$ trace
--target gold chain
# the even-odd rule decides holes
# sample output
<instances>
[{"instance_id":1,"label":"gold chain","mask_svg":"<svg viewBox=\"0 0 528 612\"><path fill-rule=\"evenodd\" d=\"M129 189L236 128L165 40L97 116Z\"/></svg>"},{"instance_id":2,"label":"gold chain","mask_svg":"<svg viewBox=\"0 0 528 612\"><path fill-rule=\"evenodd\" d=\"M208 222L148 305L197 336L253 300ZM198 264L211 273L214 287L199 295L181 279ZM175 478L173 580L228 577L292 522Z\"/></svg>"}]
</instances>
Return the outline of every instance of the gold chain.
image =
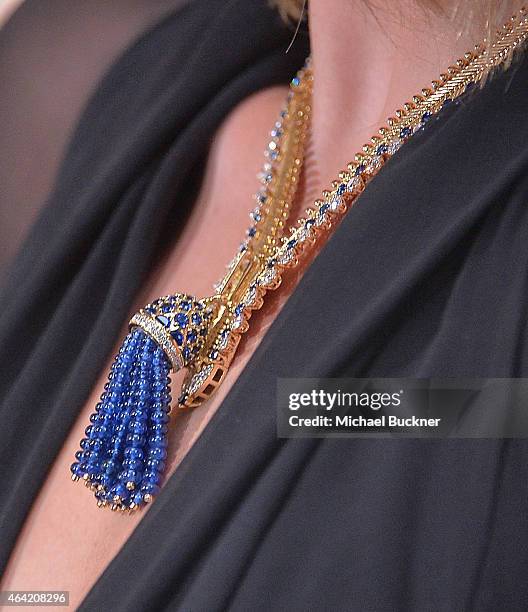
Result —
<instances>
[{"instance_id":1,"label":"gold chain","mask_svg":"<svg viewBox=\"0 0 528 612\"><path fill-rule=\"evenodd\" d=\"M257 195L258 205L251 215L254 221L243 244L211 297L200 300L181 294L160 298L135 315L130 324L141 327L159 342L161 337L174 369L186 367L187 373L178 403L180 408L194 407L209 399L224 379L242 335L248 328L252 311L261 309L266 292L278 288L283 272L298 265L301 258L313 251L311 247L323 233L335 226L388 159L419 129L448 103L462 96L469 86L481 83L493 68L502 65L507 66L514 53L528 37L528 16L524 7L499 31L491 45L478 45L446 70L438 79L402 106L356 155L346 168L306 213L286 230L286 224L300 179L310 119L313 76L309 62L293 80L286 107L272 133L262 178L263 186ZM191 301L193 314L206 313L207 327L203 329L203 339L192 345L193 351L177 346L170 334L179 334L175 314L163 325L159 321L163 312Z\"/></svg>"}]
</instances>

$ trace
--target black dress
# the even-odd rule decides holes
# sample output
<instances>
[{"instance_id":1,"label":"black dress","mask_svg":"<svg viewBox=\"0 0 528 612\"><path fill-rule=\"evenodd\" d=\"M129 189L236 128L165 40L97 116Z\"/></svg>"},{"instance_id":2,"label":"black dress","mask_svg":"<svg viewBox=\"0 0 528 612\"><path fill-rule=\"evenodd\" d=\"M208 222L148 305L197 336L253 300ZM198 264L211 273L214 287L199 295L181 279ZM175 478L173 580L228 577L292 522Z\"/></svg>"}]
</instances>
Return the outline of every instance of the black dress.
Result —
<instances>
[{"instance_id":1,"label":"black dress","mask_svg":"<svg viewBox=\"0 0 528 612\"><path fill-rule=\"evenodd\" d=\"M524 440L277 440L274 394L277 376L316 376L515 377L528 375L527 311L528 281L528 61L523 57L463 103L453 106L395 155L350 211L308 271L209 425L165 486L147 515L83 602L81 610L285 611L525 611L528 607L528 448ZM308 53L306 37L301 37L288 55L283 52L291 35L262 0L196 0L143 36L111 69L85 111L65 159L55 188L2 290L0 318L0 536L3 568L34 497L108 356L167 227L174 236L195 196L211 136L230 108L253 91L289 79Z\"/></svg>"}]
</instances>

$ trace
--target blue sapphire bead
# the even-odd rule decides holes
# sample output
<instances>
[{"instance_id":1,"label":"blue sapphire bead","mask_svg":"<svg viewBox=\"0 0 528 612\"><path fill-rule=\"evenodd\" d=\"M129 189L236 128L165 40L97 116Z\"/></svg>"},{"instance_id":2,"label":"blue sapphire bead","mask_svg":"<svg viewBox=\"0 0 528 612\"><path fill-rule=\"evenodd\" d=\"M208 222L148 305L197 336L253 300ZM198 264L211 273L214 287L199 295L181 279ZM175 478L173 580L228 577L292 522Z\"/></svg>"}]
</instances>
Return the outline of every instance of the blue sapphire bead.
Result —
<instances>
[{"instance_id":1,"label":"blue sapphire bead","mask_svg":"<svg viewBox=\"0 0 528 612\"><path fill-rule=\"evenodd\" d=\"M141 485L141 489L140 490L144 495L148 494L149 495L156 495L160 492L160 487L158 485L151 483L145 483Z\"/></svg>"},{"instance_id":2,"label":"blue sapphire bead","mask_svg":"<svg viewBox=\"0 0 528 612\"><path fill-rule=\"evenodd\" d=\"M129 496L129 492L124 484L120 483L119 483L110 488L109 495L113 498L114 496L118 496L121 498L125 498Z\"/></svg>"},{"instance_id":3,"label":"blue sapphire bead","mask_svg":"<svg viewBox=\"0 0 528 612\"><path fill-rule=\"evenodd\" d=\"M134 493L131 500L134 504L138 506L143 504L144 502L144 498L143 500L144 493L140 491L139 491L135 493Z\"/></svg>"},{"instance_id":4,"label":"blue sapphire bead","mask_svg":"<svg viewBox=\"0 0 528 612\"><path fill-rule=\"evenodd\" d=\"M163 460L167 457L167 452L165 448L159 447L152 447L149 451L149 458L154 459L159 459Z\"/></svg>"},{"instance_id":5,"label":"blue sapphire bead","mask_svg":"<svg viewBox=\"0 0 528 612\"><path fill-rule=\"evenodd\" d=\"M129 447L124 450L124 456L131 459L143 459L144 457L144 453L142 449L133 447Z\"/></svg>"},{"instance_id":6,"label":"blue sapphire bead","mask_svg":"<svg viewBox=\"0 0 528 612\"><path fill-rule=\"evenodd\" d=\"M165 468L165 463L163 460L153 459L149 459L145 464L145 468L151 471L158 470L156 471L162 472Z\"/></svg>"},{"instance_id":7,"label":"blue sapphire bead","mask_svg":"<svg viewBox=\"0 0 528 612\"><path fill-rule=\"evenodd\" d=\"M160 435L154 435L149 437L148 442L151 447L155 447L166 448L168 443L166 436ZM159 459L149 458L147 463L154 461L162 461Z\"/></svg>"},{"instance_id":8,"label":"blue sapphire bead","mask_svg":"<svg viewBox=\"0 0 528 612\"><path fill-rule=\"evenodd\" d=\"M74 462L70 467L70 469L73 475L82 478L85 472L85 468L81 463L77 462Z\"/></svg>"},{"instance_id":9,"label":"blue sapphire bead","mask_svg":"<svg viewBox=\"0 0 528 612\"><path fill-rule=\"evenodd\" d=\"M86 473L91 476L95 476L101 474L102 472L101 466L96 463L87 462L86 467Z\"/></svg>"},{"instance_id":10,"label":"blue sapphire bead","mask_svg":"<svg viewBox=\"0 0 528 612\"><path fill-rule=\"evenodd\" d=\"M128 470L138 470L142 468L144 463L140 460L136 459L124 459L122 463L122 467Z\"/></svg>"},{"instance_id":11,"label":"blue sapphire bead","mask_svg":"<svg viewBox=\"0 0 528 612\"><path fill-rule=\"evenodd\" d=\"M121 482L125 483L132 482L135 484L139 484L142 480L142 476L141 472L134 470L125 470L119 474L119 478Z\"/></svg>"},{"instance_id":12,"label":"blue sapphire bead","mask_svg":"<svg viewBox=\"0 0 528 612\"><path fill-rule=\"evenodd\" d=\"M130 425L130 429L131 433L136 434L142 435L143 434L147 431L147 426L142 422L136 421Z\"/></svg>"},{"instance_id":13,"label":"blue sapphire bead","mask_svg":"<svg viewBox=\"0 0 528 612\"><path fill-rule=\"evenodd\" d=\"M143 477L142 482L142 489L144 485L150 484L155 485L159 485L161 478L160 474L157 472L146 472Z\"/></svg>"},{"instance_id":14,"label":"blue sapphire bead","mask_svg":"<svg viewBox=\"0 0 528 612\"><path fill-rule=\"evenodd\" d=\"M103 448L103 444L102 440L94 439L93 440L89 440L88 445L86 445L88 450L97 452L101 450Z\"/></svg>"},{"instance_id":15,"label":"blue sapphire bead","mask_svg":"<svg viewBox=\"0 0 528 612\"><path fill-rule=\"evenodd\" d=\"M168 428L167 425L159 423L154 423L150 428L150 432L151 432L156 435L166 434L168 432Z\"/></svg>"},{"instance_id":16,"label":"blue sapphire bead","mask_svg":"<svg viewBox=\"0 0 528 612\"><path fill-rule=\"evenodd\" d=\"M152 422L157 423L162 423L164 424L169 422L169 417L166 411L157 411L153 412L151 416Z\"/></svg>"}]
</instances>

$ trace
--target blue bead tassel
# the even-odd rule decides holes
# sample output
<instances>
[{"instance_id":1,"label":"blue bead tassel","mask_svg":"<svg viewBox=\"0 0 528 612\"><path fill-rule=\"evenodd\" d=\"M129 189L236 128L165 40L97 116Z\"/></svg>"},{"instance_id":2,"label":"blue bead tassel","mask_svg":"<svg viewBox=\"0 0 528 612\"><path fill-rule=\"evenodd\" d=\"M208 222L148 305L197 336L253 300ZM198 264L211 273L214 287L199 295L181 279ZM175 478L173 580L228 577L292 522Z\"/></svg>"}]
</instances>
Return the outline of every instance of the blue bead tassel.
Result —
<instances>
[{"instance_id":1,"label":"blue bead tassel","mask_svg":"<svg viewBox=\"0 0 528 612\"><path fill-rule=\"evenodd\" d=\"M171 398L170 393L170 362L162 349L141 329L135 328L127 336L112 366L108 381L99 403L90 418L91 424L85 429L86 437L80 443L81 448L76 454L77 461L71 465L72 479L83 478L94 490L99 505L111 504L113 508L134 509L149 501L159 490L167 452L167 433Z\"/></svg>"}]
</instances>

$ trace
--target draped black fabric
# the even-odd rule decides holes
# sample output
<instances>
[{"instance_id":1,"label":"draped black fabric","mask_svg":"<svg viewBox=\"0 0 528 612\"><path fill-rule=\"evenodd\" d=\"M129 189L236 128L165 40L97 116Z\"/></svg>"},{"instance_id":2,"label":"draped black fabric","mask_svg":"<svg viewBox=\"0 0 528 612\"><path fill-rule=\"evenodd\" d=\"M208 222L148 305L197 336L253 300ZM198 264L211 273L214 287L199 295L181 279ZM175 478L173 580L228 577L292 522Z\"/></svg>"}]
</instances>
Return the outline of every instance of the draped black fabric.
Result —
<instances>
[{"instance_id":1,"label":"draped black fabric","mask_svg":"<svg viewBox=\"0 0 528 612\"><path fill-rule=\"evenodd\" d=\"M528 375L527 329L528 263L528 61L524 58L404 145L369 186L312 265L209 425L165 486L147 515L83 602L81 610L259 610L446 611L523 611L528 608L528 444L519 440L280 440L276 438L275 395L277 376L320 376L511 377ZM288 55L283 54L290 35L261 0L197 0L144 36L114 65L88 106L73 139L53 193L16 262L2 294L0 313L0 521L1 564L5 564L30 504L115 341L132 300L152 262L164 225L180 226L193 199L210 138L226 113L246 95L267 85L287 81L308 52L302 36Z\"/></svg>"},{"instance_id":2,"label":"draped black fabric","mask_svg":"<svg viewBox=\"0 0 528 612\"><path fill-rule=\"evenodd\" d=\"M134 38L164 16L185 4L187 0L79 0L14 0L19 9L0 29L0 80L2 87L0 98L0 149L3 153L0 166L0 285L4 279L4 272L26 234L29 227L49 194L65 148L89 96L113 61Z\"/></svg>"}]
</instances>

